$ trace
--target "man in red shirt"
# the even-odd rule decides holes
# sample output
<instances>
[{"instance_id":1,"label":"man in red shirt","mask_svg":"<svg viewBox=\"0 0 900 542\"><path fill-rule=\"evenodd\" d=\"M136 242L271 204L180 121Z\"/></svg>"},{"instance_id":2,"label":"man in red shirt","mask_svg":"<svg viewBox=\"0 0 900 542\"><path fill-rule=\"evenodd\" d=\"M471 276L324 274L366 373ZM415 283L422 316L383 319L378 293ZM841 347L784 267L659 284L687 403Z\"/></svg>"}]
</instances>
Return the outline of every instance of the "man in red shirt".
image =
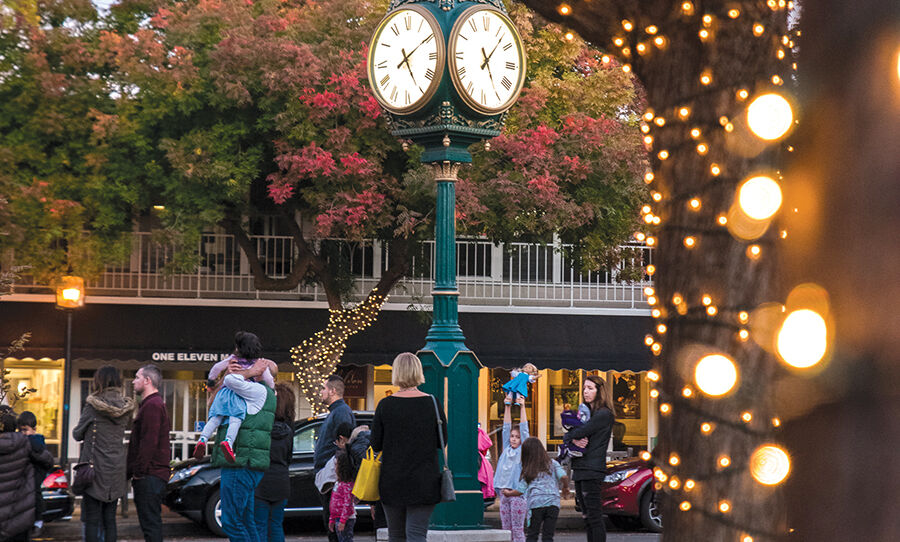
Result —
<instances>
[{"instance_id":1,"label":"man in red shirt","mask_svg":"<svg viewBox=\"0 0 900 542\"><path fill-rule=\"evenodd\" d=\"M162 533L161 504L163 500L165 487L170 475L169 463L171 456L169 437L170 423L164 402L158 391L162 381L162 374L157 366L149 364L139 369L133 381L134 392L142 398L133 427L127 455L127 467L128 477L132 479L134 500L139 520L146 542L162 542Z\"/></svg>"}]
</instances>

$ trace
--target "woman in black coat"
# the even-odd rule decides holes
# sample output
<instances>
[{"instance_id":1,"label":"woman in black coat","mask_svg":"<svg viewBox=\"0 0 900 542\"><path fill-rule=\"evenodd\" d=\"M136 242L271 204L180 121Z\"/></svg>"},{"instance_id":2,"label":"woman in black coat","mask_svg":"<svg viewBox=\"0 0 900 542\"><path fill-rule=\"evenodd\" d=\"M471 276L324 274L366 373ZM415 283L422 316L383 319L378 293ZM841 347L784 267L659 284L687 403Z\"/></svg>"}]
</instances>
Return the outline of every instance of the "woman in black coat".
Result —
<instances>
[{"instance_id":1,"label":"woman in black coat","mask_svg":"<svg viewBox=\"0 0 900 542\"><path fill-rule=\"evenodd\" d=\"M277 402L274 422L271 435L270 466L255 489L254 509L255 521L260 540L272 542L284 542L285 538L283 527L284 510L290 493L289 468L293 453L293 434L295 406L295 397L291 385L285 382L278 382L275 387Z\"/></svg>"},{"instance_id":2,"label":"woman in black coat","mask_svg":"<svg viewBox=\"0 0 900 542\"><path fill-rule=\"evenodd\" d=\"M402 353L395 358L392 368L392 384L400 388L397 392L381 400L376 409L371 430L371 445L375 452L383 451L379 490L387 522L389 541L425 542L430 518L435 506L440 502L440 474L438 458L440 447L437 416L446 443L446 418L439 402L436 409L434 397L422 392L416 388L425 381L420 360L413 353Z\"/></svg>"},{"instance_id":3,"label":"woman in black coat","mask_svg":"<svg viewBox=\"0 0 900 542\"><path fill-rule=\"evenodd\" d=\"M572 457L573 479L575 483L576 497L585 520L588 542L606 542L606 533L603 518L603 500L601 492L601 485L607 473L606 460L608 446L614 421L614 407L610 390L602 378L591 375L584 379L582 402L588 406L591 412L591 417L585 424L566 433L562 439L567 445L573 442L578 446L585 448L582 457Z\"/></svg>"},{"instance_id":4,"label":"woman in black coat","mask_svg":"<svg viewBox=\"0 0 900 542\"><path fill-rule=\"evenodd\" d=\"M39 453L35 453L28 438L24 433L16 432L17 424L17 417L11 409L4 407L0 414L0 541L27 541L35 518L35 497L34 466L38 465L46 469L53 465L53 458L46 449Z\"/></svg>"}]
</instances>

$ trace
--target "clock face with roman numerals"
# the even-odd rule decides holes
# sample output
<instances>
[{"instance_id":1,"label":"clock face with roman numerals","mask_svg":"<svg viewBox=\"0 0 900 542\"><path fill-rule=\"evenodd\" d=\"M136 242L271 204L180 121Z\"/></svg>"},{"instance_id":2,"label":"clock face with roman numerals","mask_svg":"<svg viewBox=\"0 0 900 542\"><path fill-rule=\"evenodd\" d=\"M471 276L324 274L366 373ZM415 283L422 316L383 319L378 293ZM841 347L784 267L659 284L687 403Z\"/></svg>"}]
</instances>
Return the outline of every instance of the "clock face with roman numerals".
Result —
<instances>
[{"instance_id":1,"label":"clock face with roman numerals","mask_svg":"<svg viewBox=\"0 0 900 542\"><path fill-rule=\"evenodd\" d=\"M526 60L521 39L513 24L505 14L493 8L484 6L475 6L462 13L455 23L450 35L449 48L450 76L457 92L468 106L477 112L485 114L495 114L506 110L515 102L524 82Z\"/></svg>"},{"instance_id":2,"label":"clock face with roman numerals","mask_svg":"<svg viewBox=\"0 0 900 542\"><path fill-rule=\"evenodd\" d=\"M434 16L423 6L412 5L389 13L381 22L373 35L368 58L368 72L369 82L376 98L383 107L396 114L410 114L422 108L434 95L439 85L445 63L445 49L443 35Z\"/></svg>"}]
</instances>

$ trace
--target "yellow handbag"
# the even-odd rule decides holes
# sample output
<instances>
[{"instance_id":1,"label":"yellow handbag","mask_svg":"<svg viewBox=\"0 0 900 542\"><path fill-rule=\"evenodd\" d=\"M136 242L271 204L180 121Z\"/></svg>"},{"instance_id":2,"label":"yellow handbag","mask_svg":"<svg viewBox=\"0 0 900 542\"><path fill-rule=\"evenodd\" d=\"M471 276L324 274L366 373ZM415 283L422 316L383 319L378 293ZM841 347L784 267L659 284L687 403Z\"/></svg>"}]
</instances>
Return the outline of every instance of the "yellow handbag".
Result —
<instances>
[{"instance_id":1,"label":"yellow handbag","mask_svg":"<svg viewBox=\"0 0 900 542\"><path fill-rule=\"evenodd\" d=\"M364 458L363 458L357 475L352 493L360 501L372 502L380 500L379 487L379 483L381 467L381 452L375 455L373 448L369 447Z\"/></svg>"}]
</instances>

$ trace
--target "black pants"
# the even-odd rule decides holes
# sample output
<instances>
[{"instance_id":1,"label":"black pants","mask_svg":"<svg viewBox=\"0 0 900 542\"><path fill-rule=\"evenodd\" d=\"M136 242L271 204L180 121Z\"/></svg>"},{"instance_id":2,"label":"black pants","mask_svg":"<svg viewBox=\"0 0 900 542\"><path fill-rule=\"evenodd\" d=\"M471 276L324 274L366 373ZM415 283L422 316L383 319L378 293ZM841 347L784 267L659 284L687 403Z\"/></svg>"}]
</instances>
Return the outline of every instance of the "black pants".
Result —
<instances>
[{"instance_id":1,"label":"black pants","mask_svg":"<svg viewBox=\"0 0 900 542\"><path fill-rule=\"evenodd\" d=\"M594 480L583 480L575 482L576 498L585 520L587 538L587 542L606 542L606 535L605 526L603 518L603 501L601 491L601 485L602 479Z\"/></svg>"},{"instance_id":2,"label":"black pants","mask_svg":"<svg viewBox=\"0 0 900 542\"><path fill-rule=\"evenodd\" d=\"M531 508L531 519L525 531L526 537L526 542L536 542L540 533L542 542L552 542L560 510L557 506Z\"/></svg>"},{"instance_id":3,"label":"black pants","mask_svg":"<svg viewBox=\"0 0 900 542\"><path fill-rule=\"evenodd\" d=\"M338 542L338 538L336 533L328 530L330 515L330 506L331 490L327 493L323 494L318 492L319 497L323 510L322 516L324 524L328 537L329 542Z\"/></svg>"},{"instance_id":4,"label":"black pants","mask_svg":"<svg viewBox=\"0 0 900 542\"><path fill-rule=\"evenodd\" d=\"M166 482L154 476L149 476L138 479L132 481L134 501L140 525L146 542L159 542L163 541L162 530L161 507L163 500Z\"/></svg>"},{"instance_id":5,"label":"black pants","mask_svg":"<svg viewBox=\"0 0 900 542\"><path fill-rule=\"evenodd\" d=\"M85 530L85 542L98 542L101 531L104 533L104 542L116 542L117 538L117 529L115 516L118 499L108 502L100 501L86 494L82 498L82 520Z\"/></svg>"}]
</instances>

